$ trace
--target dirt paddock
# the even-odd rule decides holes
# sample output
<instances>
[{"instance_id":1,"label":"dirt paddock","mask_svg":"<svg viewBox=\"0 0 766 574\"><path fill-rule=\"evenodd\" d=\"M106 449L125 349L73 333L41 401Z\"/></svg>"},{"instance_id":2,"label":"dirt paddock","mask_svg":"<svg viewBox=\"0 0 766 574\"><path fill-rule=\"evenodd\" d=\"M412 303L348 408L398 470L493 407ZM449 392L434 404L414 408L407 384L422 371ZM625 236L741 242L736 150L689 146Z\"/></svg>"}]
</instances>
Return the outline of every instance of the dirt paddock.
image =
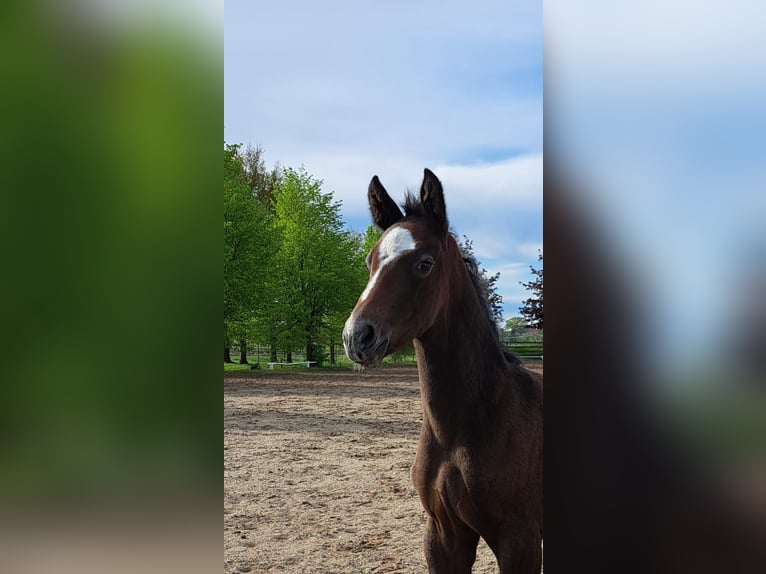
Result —
<instances>
[{"instance_id":1,"label":"dirt paddock","mask_svg":"<svg viewBox=\"0 0 766 574\"><path fill-rule=\"evenodd\" d=\"M426 573L422 547L424 513L409 476L421 422L421 412L415 367L391 367L360 372L313 369L261 371L225 375L224 382L224 564L226 572L333 573ZM481 542L473 573L498 572L491 551Z\"/></svg>"}]
</instances>

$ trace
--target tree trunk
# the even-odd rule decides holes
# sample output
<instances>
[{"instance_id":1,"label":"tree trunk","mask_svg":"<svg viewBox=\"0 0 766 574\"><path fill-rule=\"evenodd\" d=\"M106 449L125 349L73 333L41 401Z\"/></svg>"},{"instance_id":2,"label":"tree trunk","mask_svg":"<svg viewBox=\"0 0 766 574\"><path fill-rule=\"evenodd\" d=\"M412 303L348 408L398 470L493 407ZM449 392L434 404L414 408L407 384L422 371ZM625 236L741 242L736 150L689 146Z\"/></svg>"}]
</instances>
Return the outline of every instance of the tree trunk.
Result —
<instances>
[{"instance_id":1,"label":"tree trunk","mask_svg":"<svg viewBox=\"0 0 766 574\"><path fill-rule=\"evenodd\" d=\"M335 344L331 342L330 345L330 363L334 365L335 363L336 365L335 350Z\"/></svg>"},{"instance_id":2,"label":"tree trunk","mask_svg":"<svg viewBox=\"0 0 766 574\"><path fill-rule=\"evenodd\" d=\"M224 363L233 363L230 353L230 347L228 341L225 343L224 350Z\"/></svg>"},{"instance_id":3,"label":"tree trunk","mask_svg":"<svg viewBox=\"0 0 766 574\"><path fill-rule=\"evenodd\" d=\"M309 333L307 338L306 349L306 361L312 361L316 360L315 357L315 352L314 343L310 333Z\"/></svg>"},{"instance_id":4,"label":"tree trunk","mask_svg":"<svg viewBox=\"0 0 766 574\"><path fill-rule=\"evenodd\" d=\"M317 365L322 365L322 355L321 348L313 339L309 339L306 348L306 361L316 361Z\"/></svg>"},{"instance_id":5,"label":"tree trunk","mask_svg":"<svg viewBox=\"0 0 766 574\"><path fill-rule=\"evenodd\" d=\"M240 352L240 357L239 364L249 364L247 360L247 341L243 338L239 340Z\"/></svg>"},{"instance_id":6,"label":"tree trunk","mask_svg":"<svg viewBox=\"0 0 766 574\"><path fill-rule=\"evenodd\" d=\"M316 361L317 365L321 365L322 361L322 350L320 346L317 342L318 326L310 322L306 329L306 361Z\"/></svg>"},{"instance_id":7,"label":"tree trunk","mask_svg":"<svg viewBox=\"0 0 766 574\"><path fill-rule=\"evenodd\" d=\"M277 347L276 338L272 336L270 343L269 362L276 362L278 361L277 354Z\"/></svg>"},{"instance_id":8,"label":"tree trunk","mask_svg":"<svg viewBox=\"0 0 766 574\"><path fill-rule=\"evenodd\" d=\"M292 354L291 350L288 350L286 355L286 359L285 362L290 363L292 362Z\"/></svg>"}]
</instances>

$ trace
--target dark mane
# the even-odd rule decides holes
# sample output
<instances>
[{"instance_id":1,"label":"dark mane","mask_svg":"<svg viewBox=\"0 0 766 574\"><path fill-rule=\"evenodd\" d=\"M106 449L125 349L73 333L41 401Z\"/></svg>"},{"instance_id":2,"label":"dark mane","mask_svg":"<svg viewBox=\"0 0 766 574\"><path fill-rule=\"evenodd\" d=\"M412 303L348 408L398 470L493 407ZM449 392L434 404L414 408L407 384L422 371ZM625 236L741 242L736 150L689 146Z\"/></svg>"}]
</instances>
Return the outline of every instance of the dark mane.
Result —
<instances>
[{"instance_id":1,"label":"dark mane","mask_svg":"<svg viewBox=\"0 0 766 574\"><path fill-rule=\"evenodd\" d=\"M489 325L492 334L492 338L503 351L507 361L519 365L521 364L520 359L512 353L504 349L499 336L499 332L493 316L490 300L489 282L480 272L478 262L473 254L468 253L463 250L454 233L453 238L457 243L464 261L473 286L482 305L481 306L485 318Z\"/></svg>"},{"instance_id":2,"label":"dark mane","mask_svg":"<svg viewBox=\"0 0 766 574\"><path fill-rule=\"evenodd\" d=\"M479 264L474 255L466 252L462 249L455 233L451 232L452 237L457 244L474 288L481 303L482 312L492 334L492 339L503 352L507 361L517 365L521 364L520 358L505 349L500 339L497 326L494 321L490 301L489 284L486 278L481 275ZM427 218L426 211L419 199L412 192L408 191L405 196L405 200L402 206L405 214L405 219L412 219Z\"/></svg>"},{"instance_id":3,"label":"dark mane","mask_svg":"<svg viewBox=\"0 0 766 574\"><path fill-rule=\"evenodd\" d=\"M405 200L401 207L403 207L406 219L419 218L427 219L427 215L423 205L413 192L407 191L405 195Z\"/></svg>"}]
</instances>

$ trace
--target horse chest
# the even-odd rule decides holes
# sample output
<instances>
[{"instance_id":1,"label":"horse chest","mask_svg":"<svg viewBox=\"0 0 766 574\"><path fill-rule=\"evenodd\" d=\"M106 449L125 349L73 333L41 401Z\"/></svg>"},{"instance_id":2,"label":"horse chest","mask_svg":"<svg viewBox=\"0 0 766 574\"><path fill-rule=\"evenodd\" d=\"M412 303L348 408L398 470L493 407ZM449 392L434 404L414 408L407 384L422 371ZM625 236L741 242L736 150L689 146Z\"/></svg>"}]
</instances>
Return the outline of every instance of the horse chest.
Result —
<instances>
[{"instance_id":1,"label":"horse chest","mask_svg":"<svg viewBox=\"0 0 766 574\"><path fill-rule=\"evenodd\" d=\"M448 452L430 452L427 446L421 445L411 470L412 480L424 507L431 515L443 518L449 516L456 517L468 524L478 523L477 517L486 511L480 508L482 500L488 499L486 490L487 484L474 462L470 452L462 448L457 448Z\"/></svg>"}]
</instances>

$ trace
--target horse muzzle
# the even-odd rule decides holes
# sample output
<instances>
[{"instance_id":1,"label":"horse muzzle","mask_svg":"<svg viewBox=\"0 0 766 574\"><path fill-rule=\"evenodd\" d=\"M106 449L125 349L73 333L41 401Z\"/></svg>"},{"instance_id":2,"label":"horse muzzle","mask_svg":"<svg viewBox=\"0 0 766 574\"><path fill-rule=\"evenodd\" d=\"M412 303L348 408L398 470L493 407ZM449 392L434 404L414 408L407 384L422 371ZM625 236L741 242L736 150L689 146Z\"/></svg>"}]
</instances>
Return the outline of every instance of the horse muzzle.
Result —
<instances>
[{"instance_id":1,"label":"horse muzzle","mask_svg":"<svg viewBox=\"0 0 766 574\"><path fill-rule=\"evenodd\" d=\"M345 351L348 358L359 365L368 366L378 364L386 354L389 344L390 334L384 333L371 322L361 318L353 320L349 318L344 328L342 337Z\"/></svg>"}]
</instances>

